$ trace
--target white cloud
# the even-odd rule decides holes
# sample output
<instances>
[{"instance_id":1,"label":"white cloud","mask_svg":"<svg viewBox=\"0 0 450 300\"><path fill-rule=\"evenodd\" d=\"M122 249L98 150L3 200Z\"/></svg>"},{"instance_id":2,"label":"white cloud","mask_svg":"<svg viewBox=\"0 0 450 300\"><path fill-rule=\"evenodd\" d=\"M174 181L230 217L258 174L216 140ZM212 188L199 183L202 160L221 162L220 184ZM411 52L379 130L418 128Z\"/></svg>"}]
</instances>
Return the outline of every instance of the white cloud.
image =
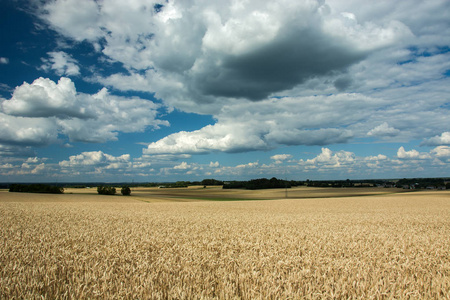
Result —
<instances>
[{"instance_id":1,"label":"white cloud","mask_svg":"<svg viewBox=\"0 0 450 300\"><path fill-rule=\"evenodd\" d=\"M240 169L245 168L255 168L259 166L259 162L250 162L246 164L241 164L236 166L236 168Z\"/></svg>"},{"instance_id":2,"label":"white cloud","mask_svg":"<svg viewBox=\"0 0 450 300\"><path fill-rule=\"evenodd\" d=\"M142 168L147 168L153 165L152 164L151 162L138 162L138 161L133 163L133 168L139 169Z\"/></svg>"},{"instance_id":3,"label":"white cloud","mask_svg":"<svg viewBox=\"0 0 450 300\"><path fill-rule=\"evenodd\" d=\"M409 151L405 151L404 147L402 146L398 149L397 153L397 157L401 159L427 159L431 158L429 154L427 153L419 153L417 150L413 149Z\"/></svg>"},{"instance_id":4,"label":"white cloud","mask_svg":"<svg viewBox=\"0 0 450 300\"><path fill-rule=\"evenodd\" d=\"M176 166L174 166L174 169L183 170L190 169L188 168L192 167L185 162L182 162L182 163Z\"/></svg>"},{"instance_id":5,"label":"white cloud","mask_svg":"<svg viewBox=\"0 0 450 300\"><path fill-rule=\"evenodd\" d=\"M376 156L369 156L364 159L367 161L375 161L386 160L387 158L387 156L382 154L380 154Z\"/></svg>"},{"instance_id":6,"label":"white cloud","mask_svg":"<svg viewBox=\"0 0 450 300\"><path fill-rule=\"evenodd\" d=\"M0 157L0 176L32 176L36 175L52 177L59 173L60 178L100 180L106 175L109 180L117 180L118 176L133 178L147 178L152 175L158 175L159 181L163 178L174 180L174 176L182 176L189 175L193 178L202 179L212 176L227 180L231 178L244 179L275 176L280 178L286 176L297 179L365 178L379 178L380 174L385 178L387 173L392 178L403 178L415 171L425 177L444 176L450 161L450 146L439 146L426 153L420 153L415 150L407 151L402 150L407 154L391 157L381 154L370 156L358 156L352 152L339 150L334 152L328 148L323 147L320 153L309 159L296 159L282 155L277 158L286 158L283 165L278 164L276 160L269 164L261 164L257 161L233 165L228 165L217 162L201 163L185 161L179 163L170 160L162 161L158 158L151 156L145 156L134 159L128 154L115 156L99 151L83 152L79 154L70 156L67 160L63 160L56 164L49 163L47 159L34 156L21 158Z\"/></svg>"},{"instance_id":7,"label":"white cloud","mask_svg":"<svg viewBox=\"0 0 450 300\"><path fill-rule=\"evenodd\" d=\"M209 167L214 168L218 168L220 164L219 163L218 161L214 162L211 161L209 165Z\"/></svg>"},{"instance_id":8,"label":"white cloud","mask_svg":"<svg viewBox=\"0 0 450 300\"><path fill-rule=\"evenodd\" d=\"M4 164L5 158L0 156L0 176L8 176L6 177L15 176L32 176L39 175L43 175L47 176L47 173L52 171L52 168L45 163L46 159L37 157L29 157L25 159L17 157L9 159L6 159L10 161L5 163ZM0 145L0 149L2 148Z\"/></svg>"},{"instance_id":9,"label":"white cloud","mask_svg":"<svg viewBox=\"0 0 450 300\"><path fill-rule=\"evenodd\" d=\"M43 118L27 118L11 116L0 112L0 122L2 130L0 132L0 144L13 146L16 145L32 145L32 146L49 144L57 141L58 130L55 126L53 121Z\"/></svg>"},{"instance_id":10,"label":"white cloud","mask_svg":"<svg viewBox=\"0 0 450 300\"><path fill-rule=\"evenodd\" d=\"M367 133L368 136L395 136L399 134L400 132L400 130L394 128L389 126L390 125L386 122L385 122L380 125L374 128Z\"/></svg>"},{"instance_id":11,"label":"white cloud","mask_svg":"<svg viewBox=\"0 0 450 300\"><path fill-rule=\"evenodd\" d=\"M345 167L353 163L355 159L354 153L345 151L339 151L333 154L331 150L327 148L322 148L322 153L312 159L309 159L306 161L306 165L319 165L324 168L338 168Z\"/></svg>"},{"instance_id":12,"label":"white cloud","mask_svg":"<svg viewBox=\"0 0 450 300\"><path fill-rule=\"evenodd\" d=\"M438 146L430 151L435 157L440 158L450 158L450 147L448 146Z\"/></svg>"},{"instance_id":13,"label":"white cloud","mask_svg":"<svg viewBox=\"0 0 450 300\"><path fill-rule=\"evenodd\" d=\"M28 163L37 163L39 161L38 157L30 157L25 161Z\"/></svg>"},{"instance_id":14,"label":"white cloud","mask_svg":"<svg viewBox=\"0 0 450 300\"><path fill-rule=\"evenodd\" d=\"M312 77L324 76L332 72L341 72L381 47L397 44L400 38L411 36L408 28L398 21L391 20L378 24L350 18L351 14L329 13L329 6L322 1L285 1L279 2L254 0L239 4L234 1L208 2L201 1L165 3L157 12L153 7L154 3L136 1L126 4L115 1L105 1L98 3L91 1L61 0L47 3L41 16L56 30L76 40L87 40L96 45L103 39L103 53L113 60L123 63L131 72L124 80L141 76L146 84L141 86L120 84L121 75L116 74L108 79L99 80L116 84L122 89L150 89L170 105L186 110L201 109L205 112L217 103L222 103L226 99L240 99L261 100L276 92L287 90L300 85ZM201 107L192 106L201 102ZM133 69L147 72L135 72Z\"/></svg>"},{"instance_id":15,"label":"white cloud","mask_svg":"<svg viewBox=\"0 0 450 300\"><path fill-rule=\"evenodd\" d=\"M394 44L399 42L399 39L407 39L412 37L412 34L407 26L400 22L395 20L391 20L380 26L374 23L370 22L359 23L355 14L348 12L343 12L325 20L324 25L325 31L330 33L333 36L339 37L347 41L351 42L353 46L360 50L370 50Z\"/></svg>"},{"instance_id":16,"label":"white cloud","mask_svg":"<svg viewBox=\"0 0 450 300\"><path fill-rule=\"evenodd\" d=\"M273 149L281 145L325 145L365 140L405 142L420 139L423 145L438 146L449 144L449 133L442 130L449 127L448 96L450 92L450 78L446 75L450 67L448 12L450 3L444 0L379 1L363 4L355 0L299 1L192 1L164 2L160 9L155 9L153 1L96 1L56 0L45 4L42 17L58 32L77 41L86 40L103 53L107 61L119 63L128 71L104 76L94 73L93 79L117 89L152 92L168 106L184 111L211 114L217 123L191 132L181 131L149 144L143 154L170 159L181 155L200 154L218 151L235 152ZM146 127L168 124L156 119L157 105L139 98L134 102L112 96L104 89L94 96L78 93L68 80L54 85L50 83L16 88L11 102L3 101L3 123L11 126L0 134L0 141L18 144L53 143L61 133L76 141L103 141L117 139L117 132L142 131ZM383 155L359 158L347 152L331 152L325 148L319 156L304 163L307 168L330 169L364 165L377 168L390 161ZM423 154L401 147L392 163L401 168L414 164L427 164L427 158L444 157L445 147ZM76 61L62 52L51 52L47 66L62 74L75 73ZM133 111L123 117L118 111ZM23 130L21 138L12 135Z\"/></svg>"},{"instance_id":17,"label":"white cloud","mask_svg":"<svg viewBox=\"0 0 450 300\"><path fill-rule=\"evenodd\" d=\"M65 167L71 167L91 165L102 165L119 162L122 163L128 163L130 160L130 154L125 154L118 157L113 156L102 152L103 151L93 151L91 152L84 152L78 155L70 156L68 161L63 161L59 163L60 166Z\"/></svg>"},{"instance_id":18,"label":"white cloud","mask_svg":"<svg viewBox=\"0 0 450 300\"><path fill-rule=\"evenodd\" d=\"M45 64L40 67L44 70L49 71L50 69L55 71L56 74L60 76L75 76L80 75L80 69L76 60L66 53L61 51L56 52L52 52L46 53L49 55L49 59L42 59Z\"/></svg>"},{"instance_id":19,"label":"white cloud","mask_svg":"<svg viewBox=\"0 0 450 300\"><path fill-rule=\"evenodd\" d=\"M44 163L42 163L38 165L32 170L31 169L31 174L39 174L45 170L46 166Z\"/></svg>"},{"instance_id":20,"label":"white cloud","mask_svg":"<svg viewBox=\"0 0 450 300\"><path fill-rule=\"evenodd\" d=\"M132 162L129 154L124 154L119 156L115 156L99 151L92 151L90 152L82 152L81 154L70 156L68 160L60 161L58 165L61 173L69 177L86 175L97 176L101 176L106 173L113 176L116 174L123 176L135 169Z\"/></svg>"},{"instance_id":21,"label":"white cloud","mask_svg":"<svg viewBox=\"0 0 450 300\"><path fill-rule=\"evenodd\" d=\"M436 136L425 140L420 144L423 145L433 146L442 145L450 145L450 132L443 132L439 137L438 135Z\"/></svg>"},{"instance_id":22,"label":"white cloud","mask_svg":"<svg viewBox=\"0 0 450 300\"><path fill-rule=\"evenodd\" d=\"M271 99L259 102L256 106L252 102L236 103L224 105L220 114L216 116L218 120L216 124L207 126L199 130L188 132L183 131L172 134L156 142L149 144L148 148L143 150L145 154L174 153L205 153L217 151L232 152L238 152L274 149L278 144L291 145L324 145L332 143L346 143L355 136L355 131L361 131L361 126L352 126L370 116L370 108L384 105L383 101L353 94L344 94L336 96L326 96ZM349 114L351 108L357 113Z\"/></svg>"},{"instance_id":23,"label":"white cloud","mask_svg":"<svg viewBox=\"0 0 450 300\"><path fill-rule=\"evenodd\" d=\"M168 125L168 121L158 120L158 110L161 106L153 102L136 97L128 98L111 95L105 88L93 95L76 92L74 83L70 79L62 77L57 83L45 78L38 78L31 84L26 83L16 88L10 100L1 99L0 123L4 129L0 134L0 143L9 144L43 145L56 142L59 134L65 134L71 141L94 142L104 142L110 140L116 140L118 132L136 132L143 131L148 127L159 128L160 125Z\"/></svg>"},{"instance_id":24,"label":"white cloud","mask_svg":"<svg viewBox=\"0 0 450 300\"><path fill-rule=\"evenodd\" d=\"M150 144L147 149L144 149L144 154L176 154L183 153L194 154L207 153L213 151L236 152L240 152L248 150L261 149L267 149L267 144L261 138L254 134L249 134L248 129L246 130L245 125L233 124L217 124L213 126L209 125L199 130L191 132L179 132L168 136L156 142Z\"/></svg>"},{"instance_id":25,"label":"white cloud","mask_svg":"<svg viewBox=\"0 0 450 300\"><path fill-rule=\"evenodd\" d=\"M92 41L94 41L104 34L99 26L98 20L99 16L99 8L95 1L85 0L77 1L79 0L61 0L57 1L49 2L43 7L42 11L45 15L46 20L55 27L55 29L68 36L76 40L81 41L85 39Z\"/></svg>"},{"instance_id":26,"label":"white cloud","mask_svg":"<svg viewBox=\"0 0 450 300\"><path fill-rule=\"evenodd\" d=\"M20 86L16 87L11 99L2 102L2 108L5 113L13 116L30 117L49 117L58 116L61 118L92 118L94 115L90 108L82 105L84 101L83 97L77 97L77 94L74 83L68 78L63 77L56 83L49 79L40 77L31 84L25 82Z\"/></svg>"},{"instance_id":27,"label":"white cloud","mask_svg":"<svg viewBox=\"0 0 450 300\"><path fill-rule=\"evenodd\" d=\"M292 155L288 154L276 154L278 155L274 155L270 157L273 160L278 161L282 161L290 159L292 159Z\"/></svg>"},{"instance_id":28,"label":"white cloud","mask_svg":"<svg viewBox=\"0 0 450 300\"><path fill-rule=\"evenodd\" d=\"M378 1L369 5L361 5L361 2L357 0L326 0L334 12L349 11L353 12L360 21L378 24L382 24L390 20L396 20L400 21L408 27L419 41L429 44L433 43L445 45L449 45L449 36L450 30L448 26L448 9L450 9L450 4L444 0L438 0L422 1L418 0L404 1L398 1L394 2L387 0Z\"/></svg>"},{"instance_id":29,"label":"white cloud","mask_svg":"<svg viewBox=\"0 0 450 300\"><path fill-rule=\"evenodd\" d=\"M66 160L60 161L57 166L64 175L72 180L76 178L83 180L84 176L89 176L90 181L98 178L100 180L106 176L107 180L117 181L117 178L134 178L145 177L144 180L148 180L148 176L156 176L158 171L160 175L165 177L185 171L190 170L196 173L202 174L202 170L211 169L207 165L201 166L195 163L188 163L186 162L178 163L177 159L189 159L191 156L184 156L172 157L160 155L154 156L149 156L145 155L137 158L133 158L128 154L116 156L108 154L102 151L90 151L71 156ZM158 180L162 180L160 177Z\"/></svg>"},{"instance_id":30,"label":"white cloud","mask_svg":"<svg viewBox=\"0 0 450 300\"><path fill-rule=\"evenodd\" d=\"M270 157L270 159L274 160L276 164L282 164L284 161L292 159L292 155L288 154L278 154Z\"/></svg>"},{"instance_id":31,"label":"white cloud","mask_svg":"<svg viewBox=\"0 0 450 300\"><path fill-rule=\"evenodd\" d=\"M8 64L9 63L9 59L5 57L0 57L0 64Z\"/></svg>"},{"instance_id":32,"label":"white cloud","mask_svg":"<svg viewBox=\"0 0 450 300\"><path fill-rule=\"evenodd\" d=\"M446 176L443 167L450 163L450 148L446 146L442 146L434 149L429 152L420 153L416 150L406 151L401 146L397 154L398 159L381 154L374 156L357 156L355 153L346 151L336 151L334 152L327 148L322 148L321 153L313 158L305 160L301 159L296 168L290 167L290 172L295 171L301 174L305 172L318 176L318 174L324 174L324 179L329 179L328 176L337 177L347 177L355 176L361 178L370 178L387 175L392 178L409 176L407 174L423 174L424 177L442 176Z\"/></svg>"},{"instance_id":33,"label":"white cloud","mask_svg":"<svg viewBox=\"0 0 450 300\"><path fill-rule=\"evenodd\" d=\"M410 98L396 98L400 95L394 95L395 101L378 97L370 97L357 93L341 93L336 95L322 96L287 97L279 99L270 99L261 101L256 104L251 102L231 102L227 104L223 104L220 113L215 116L217 123L192 132L178 132L151 144L143 152L148 153L207 153L213 151L240 152L245 151L272 149L280 145L325 145L351 142L352 140L370 137L382 140L397 141L401 137L403 141L442 131L442 124L448 123L448 111L444 109L422 110L420 104L410 103ZM441 106L445 101L446 94L450 89L441 87L433 92L437 101ZM410 91L411 95L416 92Z\"/></svg>"}]
</instances>

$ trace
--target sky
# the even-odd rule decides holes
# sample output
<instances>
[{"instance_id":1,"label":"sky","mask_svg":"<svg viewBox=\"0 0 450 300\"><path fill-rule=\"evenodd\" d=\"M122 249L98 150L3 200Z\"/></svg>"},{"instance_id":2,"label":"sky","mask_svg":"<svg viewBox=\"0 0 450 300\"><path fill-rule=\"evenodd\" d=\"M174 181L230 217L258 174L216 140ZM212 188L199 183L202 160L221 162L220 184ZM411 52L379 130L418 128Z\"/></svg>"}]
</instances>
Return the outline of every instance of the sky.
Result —
<instances>
[{"instance_id":1,"label":"sky","mask_svg":"<svg viewBox=\"0 0 450 300\"><path fill-rule=\"evenodd\" d=\"M200 181L207 178L223 180L244 180L275 177L292 180L328 180L433 177L450 177L450 0L361 1L357 0L282 0L278 1L234 0L212 1L202 0L164 1L142 0L3 0L0 4L0 182L137 182Z\"/></svg>"}]
</instances>

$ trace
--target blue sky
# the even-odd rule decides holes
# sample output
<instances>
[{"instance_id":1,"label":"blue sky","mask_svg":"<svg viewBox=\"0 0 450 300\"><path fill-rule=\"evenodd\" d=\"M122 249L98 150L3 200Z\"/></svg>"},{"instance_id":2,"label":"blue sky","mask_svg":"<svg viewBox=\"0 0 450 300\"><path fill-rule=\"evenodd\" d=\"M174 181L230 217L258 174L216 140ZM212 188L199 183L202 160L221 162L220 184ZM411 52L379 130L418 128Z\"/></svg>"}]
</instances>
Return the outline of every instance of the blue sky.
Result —
<instances>
[{"instance_id":1,"label":"blue sky","mask_svg":"<svg viewBox=\"0 0 450 300\"><path fill-rule=\"evenodd\" d=\"M371 1L341 0L275 1L167 1L65 0L45 1L5 0L0 5L0 182L104 181L117 182L197 180L212 178L227 180L277 177L297 180L426 177L450 177L450 2L445 0Z\"/></svg>"}]
</instances>

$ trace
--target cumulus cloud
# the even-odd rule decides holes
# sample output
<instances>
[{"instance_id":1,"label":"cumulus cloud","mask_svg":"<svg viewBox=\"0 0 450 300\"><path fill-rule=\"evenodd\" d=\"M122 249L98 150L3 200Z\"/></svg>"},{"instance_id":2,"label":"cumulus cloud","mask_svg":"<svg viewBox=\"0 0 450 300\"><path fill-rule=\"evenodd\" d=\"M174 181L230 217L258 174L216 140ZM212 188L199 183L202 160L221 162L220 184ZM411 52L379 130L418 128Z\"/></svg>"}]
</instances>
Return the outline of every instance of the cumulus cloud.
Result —
<instances>
[{"instance_id":1,"label":"cumulus cloud","mask_svg":"<svg viewBox=\"0 0 450 300\"><path fill-rule=\"evenodd\" d=\"M402 176L403 177L407 176L413 172L420 174L425 177L440 176L445 176L446 172L442 167L450 163L450 148L446 146L441 146L426 152L420 153L415 150L405 151L404 147L400 147L396 157L388 157L382 154L371 156L357 156L355 153L347 151L333 151L327 148L322 148L321 153L313 158L305 160L301 159L298 163L298 168L291 167L289 171L305 172L317 175L324 174L324 179L328 179L328 176L349 176L347 177L356 176L362 178L367 177L367 178L380 176L377 174L389 174L393 178Z\"/></svg>"},{"instance_id":2,"label":"cumulus cloud","mask_svg":"<svg viewBox=\"0 0 450 300\"><path fill-rule=\"evenodd\" d=\"M422 154L415 151L398 150L406 153L402 159L398 156L391 157L381 154L370 156L359 156L352 152L340 150L336 151L324 147L314 157L307 159L300 158L305 154L295 155L280 154L272 156L273 162L269 164L261 164L257 161L234 165L228 165L217 162L203 163L182 161L181 163L170 160L164 161L157 157L145 156L134 159L128 154L124 154L116 156L100 151L83 152L79 154L70 156L67 160L63 160L56 164L49 163L47 159L34 156L25 156L21 159L9 157L0 157L0 176L11 176L15 175L28 176L52 176L59 174L65 178L76 179L89 177L93 180L103 178L107 174L109 180L113 180L119 176L124 176L130 178L147 178L151 175L157 175L161 178L172 178L178 175L190 175L200 179L211 176L224 179L235 178L249 178L273 176L287 176L297 178L328 179L338 176L342 178L372 178L388 172L393 177L404 177L413 172L420 171L423 176L446 176L446 167L450 162L450 146L440 146ZM277 164L278 159L284 159L283 165Z\"/></svg>"},{"instance_id":3,"label":"cumulus cloud","mask_svg":"<svg viewBox=\"0 0 450 300\"><path fill-rule=\"evenodd\" d=\"M211 161L209 165L209 167L214 168L220 167L218 166L220 165L218 161L214 162Z\"/></svg>"},{"instance_id":4,"label":"cumulus cloud","mask_svg":"<svg viewBox=\"0 0 450 300\"><path fill-rule=\"evenodd\" d=\"M325 145L351 142L352 140L370 137L382 140L391 140L400 136L405 139L414 138L441 131L442 125L448 122L448 109L436 109L432 111L421 110L419 104L411 103L409 98L392 102L380 97L370 97L357 93L342 93L337 95L323 95L299 97L286 97L279 99L270 99L261 101L256 105L250 102L238 103L233 102L223 105L220 113L215 116L217 123L192 132L182 131L168 136L156 142L150 144L143 152L148 154L167 153L205 153L217 151L236 152L273 149L280 145ZM446 87L433 91L439 103L445 102ZM416 126L420 122L422 127Z\"/></svg>"},{"instance_id":5,"label":"cumulus cloud","mask_svg":"<svg viewBox=\"0 0 450 300\"><path fill-rule=\"evenodd\" d=\"M0 122L2 129L0 132L0 144L13 146L18 145L26 146L27 145L32 146L47 145L45 144L55 143L57 140L58 131L53 120L49 120L44 118L27 118L11 116L0 112Z\"/></svg>"},{"instance_id":6,"label":"cumulus cloud","mask_svg":"<svg viewBox=\"0 0 450 300\"><path fill-rule=\"evenodd\" d=\"M56 52L51 52L47 53L50 57L47 59L42 59L44 63L41 67L44 71L54 70L57 75L62 76L75 76L80 75L80 69L77 61L67 54L67 53L60 51Z\"/></svg>"},{"instance_id":7,"label":"cumulus cloud","mask_svg":"<svg viewBox=\"0 0 450 300\"><path fill-rule=\"evenodd\" d=\"M57 0L45 3L40 16L60 33L77 41L86 40L99 50L107 61L120 63L127 72L104 75L94 74L93 79L117 89L152 92L167 105L188 112L211 114L218 122L195 131L180 131L150 144L144 151L144 155L168 155L201 154L218 151L233 152L273 149L280 145L327 145L371 138L384 141L422 139L424 145L448 145L447 132L441 133L448 123L448 95L450 91L450 78L446 75L450 67L448 12L450 5L448 1L380 1L363 6L357 0L297 1L222 1L218 2L198 1L165 2L161 5L153 1L125 3L110 0L96 1ZM103 136L108 140L115 139L120 117L106 128L97 124L107 124L81 112L74 106L70 112L63 110L58 118L58 131L68 135L74 140L89 140L83 128L104 128L93 133L91 141ZM8 115L21 116L25 113L37 118L56 111L58 106L47 104L45 110L26 111L17 105ZM54 71L67 73L67 65L73 61L62 52L52 52ZM398 159L417 158L426 155L398 149ZM335 165L345 159L335 153L330 158ZM147 125L133 123L129 130L140 130ZM154 118L143 123L154 122Z\"/></svg>"},{"instance_id":8,"label":"cumulus cloud","mask_svg":"<svg viewBox=\"0 0 450 300\"><path fill-rule=\"evenodd\" d=\"M176 166L174 166L174 169L183 170L190 169L188 168L192 167L185 162L182 162L182 163Z\"/></svg>"},{"instance_id":9,"label":"cumulus cloud","mask_svg":"<svg viewBox=\"0 0 450 300\"><path fill-rule=\"evenodd\" d=\"M16 88L10 100L1 99L0 123L3 129L0 133L0 143L7 144L43 145L56 142L59 134L65 134L71 141L94 142L104 142L110 140L116 140L118 132L137 132L142 131L149 127L157 128L161 125L168 125L168 121L158 120L158 110L161 106L153 102L136 97L128 98L111 95L105 88L92 95L77 92L74 84L70 79L62 77L57 83L45 78L38 78L31 84L26 83Z\"/></svg>"},{"instance_id":10,"label":"cumulus cloud","mask_svg":"<svg viewBox=\"0 0 450 300\"><path fill-rule=\"evenodd\" d=\"M74 84L69 78L62 77L57 83L49 79L40 77L31 84L25 82L20 86L15 89L11 99L7 101L2 101L2 108L4 113L14 116L29 117L35 118L38 117L51 117L56 116L60 118L89 118L94 117L93 112L89 111L89 107L82 106L83 98L78 96Z\"/></svg>"},{"instance_id":11,"label":"cumulus cloud","mask_svg":"<svg viewBox=\"0 0 450 300\"><path fill-rule=\"evenodd\" d=\"M450 145L450 132L443 132L440 136L436 136L425 140L420 144L422 145L432 146L443 145Z\"/></svg>"},{"instance_id":12,"label":"cumulus cloud","mask_svg":"<svg viewBox=\"0 0 450 300\"><path fill-rule=\"evenodd\" d=\"M386 122L385 122L380 125L374 128L367 133L368 136L395 136L399 134L400 132L400 130L394 128L389 126L390 125Z\"/></svg>"},{"instance_id":13,"label":"cumulus cloud","mask_svg":"<svg viewBox=\"0 0 450 300\"><path fill-rule=\"evenodd\" d=\"M172 134L156 142L150 144L143 152L147 154L170 153L205 153L217 151L232 152L238 152L273 149L279 145L322 145L347 142L355 136L355 131L360 131L359 127L351 125L370 117L370 108L381 106L383 102L360 95L352 94L343 94L338 96L325 96L272 99L259 102L256 107L250 102L224 105L220 114L215 118L219 119L216 124L207 126L199 130L188 132L183 131ZM353 114L347 113L351 109L358 112Z\"/></svg>"},{"instance_id":14,"label":"cumulus cloud","mask_svg":"<svg viewBox=\"0 0 450 300\"><path fill-rule=\"evenodd\" d=\"M168 2L156 9L153 3L136 2L124 4L112 1L95 2L91 1L60 0L46 3L41 15L54 29L76 40L87 40L96 45L102 40L103 53L113 60L123 63L132 75L126 75L124 79L141 76L146 84L140 89L151 89L169 104L187 110L193 110L193 103L202 103L208 110L208 103L222 102L228 98L238 99L261 100L274 93L290 89L303 83L311 78L337 72L343 72L351 65L358 62L375 50L395 43L399 38L411 36L408 28L398 21L387 22L381 25L358 20L350 14L332 13L330 7L323 1L292 1L272 2L249 1L242 5L232 1L210 2L199 1L185 2ZM113 85L121 75L116 75L109 80ZM129 89L122 84L119 88ZM168 84L159 85L160 81ZM134 70L148 71L143 73Z\"/></svg>"},{"instance_id":15,"label":"cumulus cloud","mask_svg":"<svg viewBox=\"0 0 450 300\"><path fill-rule=\"evenodd\" d=\"M257 134L248 134L249 130L245 128L245 125L229 124L217 124L207 126L199 130L191 132L180 132L172 134L156 142L149 144L148 148L143 150L144 154L177 154L182 153L195 154L199 154L217 151L230 152L240 152L258 149L264 150L268 148L267 143Z\"/></svg>"},{"instance_id":16,"label":"cumulus cloud","mask_svg":"<svg viewBox=\"0 0 450 300\"><path fill-rule=\"evenodd\" d=\"M338 168L346 166L354 162L355 158L354 153L346 151L340 151L333 153L330 149L326 148L322 148L322 153L315 157L316 158L306 160L306 165L320 165L327 168Z\"/></svg>"},{"instance_id":17,"label":"cumulus cloud","mask_svg":"<svg viewBox=\"0 0 450 300\"><path fill-rule=\"evenodd\" d=\"M48 159L36 157L26 157L26 153L22 152L24 157L20 158L21 154L17 155L13 158L5 158L1 153L4 147L0 146L0 176L17 176L15 175L24 176L30 176L34 179L36 175L40 176L43 175L47 176L49 171L52 171L52 167L46 164L45 161ZM28 154L32 154L29 151Z\"/></svg>"},{"instance_id":18,"label":"cumulus cloud","mask_svg":"<svg viewBox=\"0 0 450 300\"><path fill-rule=\"evenodd\" d=\"M70 156L68 161L63 161L59 163L60 166L65 167L71 166L72 167L76 166L95 165L103 165L107 164L120 162L121 163L128 163L130 160L130 154L125 154L118 157L113 156L102 152L103 151L93 151L91 152L84 152L78 155Z\"/></svg>"},{"instance_id":19,"label":"cumulus cloud","mask_svg":"<svg viewBox=\"0 0 450 300\"><path fill-rule=\"evenodd\" d=\"M247 168L255 168L259 166L259 162L250 162L246 164L241 164L236 166L236 168L240 169Z\"/></svg>"},{"instance_id":20,"label":"cumulus cloud","mask_svg":"<svg viewBox=\"0 0 450 300\"><path fill-rule=\"evenodd\" d=\"M449 159L450 157L450 147L448 146L438 146L430 151L435 157L440 158L444 158Z\"/></svg>"},{"instance_id":21,"label":"cumulus cloud","mask_svg":"<svg viewBox=\"0 0 450 300\"><path fill-rule=\"evenodd\" d=\"M81 41L85 39L92 41L94 41L103 35L99 27L98 18L98 6L95 1L84 0L82 1L73 1L63 0L59 1L50 2L42 8L42 13L44 13L48 22L49 22L60 32L76 40Z\"/></svg>"},{"instance_id":22,"label":"cumulus cloud","mask_svg":"<svg viewBox=\"0 0 450 300\"><path fill-rule=\"evenodd\" d=\"M211 175L213 171L219 168L219 163L206 164L192 163L188 163L184 161L180 163L170 157L161 155L153 156L149 156L145 155L138 158L132 158L130 154L124 154L116 156L100 151L90 151L71 156L66 160L61 161L53 168L70 179L79 178L85 178L82 176L91 176L88 178L108 178L108 180L117 180L118 176L122 177L135 178L144 177L146 181L150 175L158 175L160 179L179 174L187 174L195 176L207 176L208 171ZM185 159L190 157L185 156L181 156L177 159Z\"/></svg>"},{"instance_id":23,"label":"cumulus cloud","mask_svg":"<svg viewBox=\"0 0 450 300\"><path fill-rule=\"evenodd\" d=\"M90 152L82 152L81 154L70 156L68 160L64 160L59 162L60 171L64 174L68 174L68 176L78 176L83 174L100 175L105 173L114 174L119 173L124 174L129 170L133 170L133 164L128 153L120 156L115 156L99 151L92 151Z\"/></svg>"},{"instance_id":24,"label":"cumulus cloud","mask_svg":"<svg viewBox=\"0 0 450 300\"><path fill-rule=\"evenodd\" d=\"M288 154L276 154L278 155L274 155L270 157L273 160L278 161L282 161L287 160L292 158L292 155Z\"/></svg>"},{"instance_id":25,"label":"cumulus cloud","mask_svg":"<svg viewBox=\"0 0 450 300\"><path fill-rule=\"evenodd\" d=\"M403 146L399 148L397 152L397 157L401 159L427 159L431 158L429 154L427 153L419 153L417 150L413 149L409 151L405 151L404 147Z\"/></svg>"},{"instance_id":26,"label":"cumulus cloud","mask_svg":"<svg viewBox=\"0 0 450 300\"><path fill-rule=\"evenodd\" d=\"M379 1L374 5L361 5L360 1L356 0L348 0L344 1L338 0L326 0L334 12L342 11L354 13L358 19L364 20L370 23L381 24L393 20L398 20L407 26L411 30L415 37L421 43L444 45L448 45L450 30L448 26L448 9L450 9L450 5L448 1L442 0L422 1L416 0L405 2L398 2L394 3L387 0Z\"/></svg>"},{"instance_id":27,"label":"cumulus cloud","mask_svg":"<svg viewBox=\"0 0 450 300\"><path fill-rule=\"evenodd\" d=\"M9 59L5 57L0 57L0 64L8 64L9 63Z\"/></svg>"}]
</instances>

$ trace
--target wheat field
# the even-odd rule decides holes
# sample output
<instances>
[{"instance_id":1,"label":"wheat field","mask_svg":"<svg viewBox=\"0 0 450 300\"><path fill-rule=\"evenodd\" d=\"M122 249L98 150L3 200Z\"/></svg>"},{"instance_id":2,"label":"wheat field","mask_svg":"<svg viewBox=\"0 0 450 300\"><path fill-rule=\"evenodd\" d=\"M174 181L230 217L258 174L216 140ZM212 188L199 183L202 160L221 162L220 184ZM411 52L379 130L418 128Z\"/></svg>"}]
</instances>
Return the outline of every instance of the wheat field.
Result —
<instances>
[{"instance_id":1,"label":"wheat field","mask_svg":"<svg viewBox=\"0 0 450 300\"><path fill-rule=\"evenodd\" d=\"M97 195L88 190L60 195L22 194L0 192L0 299L278 299L450 299L450 191L425 191L410 193L368 193L364 195L340 194L338 198L328 195L323 199L313 190L303 198L296 198L255 201L210 201L199 199L207 194L221 193L216 188L187 197L159 194L152 197L151 191L134 191L131 197ZM224 198L239 198L228 193ZM253 198L264 197L254 193Z\"/></svg>"}]
</instances>

